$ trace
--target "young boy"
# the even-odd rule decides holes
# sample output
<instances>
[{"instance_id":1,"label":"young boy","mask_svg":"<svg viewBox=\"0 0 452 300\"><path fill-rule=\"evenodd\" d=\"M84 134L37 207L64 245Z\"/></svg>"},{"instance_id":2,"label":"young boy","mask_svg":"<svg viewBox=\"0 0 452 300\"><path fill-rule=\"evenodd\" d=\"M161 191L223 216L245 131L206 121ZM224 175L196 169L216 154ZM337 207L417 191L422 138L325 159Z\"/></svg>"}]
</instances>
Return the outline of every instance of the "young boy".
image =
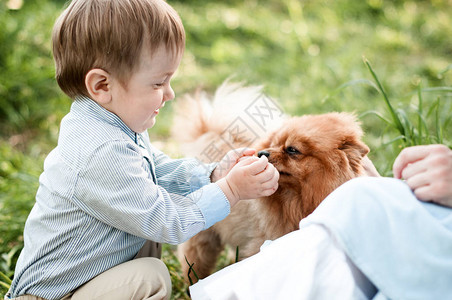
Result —
<instances>
[{"instance_id":1,"label":"young boy","mask_svg":"<svg viewBox=\"0 0 452 300\"><path fill-rule=\"evenodd\" d=\"M160 108L175 96L169 82L179 65L185 44L184 28L176 12L163 0L74 0L57 20L53 33L53 46L57 81L63 91L74 100L70 112L62 121L58 145L46 159L35 204L26 222L24 234L25 246L18 260L14 279L6 299L168 299L172 290L168 269L159 259L134 257L151 254L159 257L159 252L148 245L143 249L146 241L177 244L184 241L227 216L231 207L240 200L270 195L276 190L279 174L265 157L256 158L252 149L231 150L218 165L203 166L194 159L172 160L151 145L146 130L153 126Z\"/></svg>"}]
</instances>

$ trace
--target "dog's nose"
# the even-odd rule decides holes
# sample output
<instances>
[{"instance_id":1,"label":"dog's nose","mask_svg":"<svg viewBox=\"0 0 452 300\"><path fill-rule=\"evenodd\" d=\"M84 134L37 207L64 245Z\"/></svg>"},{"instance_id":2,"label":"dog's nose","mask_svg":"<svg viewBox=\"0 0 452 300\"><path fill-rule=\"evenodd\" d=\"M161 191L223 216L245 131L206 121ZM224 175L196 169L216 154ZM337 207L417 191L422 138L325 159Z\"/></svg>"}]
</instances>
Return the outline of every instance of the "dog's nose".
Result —
<instances>
[{"instance_id":1,"label":"dog's nose","mask_svg":"<svg viewBox=\"0 0 452 300\"><path fill-rule=\"evenodd\" d=\"M268 158L270 156L270 152L269 152L265 150L261 150L263 151L259 151L257 154L258 157L265 156Z\"/></svg>"}]
</instances>

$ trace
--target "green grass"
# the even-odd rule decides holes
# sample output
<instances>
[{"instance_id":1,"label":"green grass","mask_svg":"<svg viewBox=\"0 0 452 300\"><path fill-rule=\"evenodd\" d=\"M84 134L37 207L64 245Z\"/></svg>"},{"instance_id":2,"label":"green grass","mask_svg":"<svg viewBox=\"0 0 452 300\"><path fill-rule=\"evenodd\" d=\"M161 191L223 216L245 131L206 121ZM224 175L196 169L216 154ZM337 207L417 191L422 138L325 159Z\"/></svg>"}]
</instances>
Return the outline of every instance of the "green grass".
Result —
<instances>
[{"instance_id":1,"label":"green grass","mask_svg":"<svg viewBox=\"0 0 452 300\"><path fill-rule=\"evenodd\" d=\"M176 98L159 115L157 125L150 131L151 137L170 153L180 156L169 134L172 120L172 107L180 96L201 87L210 93L227 78L252 84L264 85L264 91L270 96L279 100L286 113L293 115L339 111L354 111L359 115L365 134L365 140L371 149L370 156L380 173L390 176L393 161L403 147L419 144L437 143L452 144L452 51L451 0L417 1L357 0L235 0L231 1L195 0L168 0L181 15L187 32L187 48L180 67L173 81ZM11 0L0 0L0 255L0 283L9 284L4 275L10 279L23 240L21 232L28 213L32 206L45 156L56 145L60 120L69 109L70 100L60 92L54 79L54 68L50 50L50 34L54 21L66 0L27 0L17 11L7 8ZM174 256L172 246L164 248L164 259L172 274L175 300L187 298L179 263ZM224 257L224 265L231 261ZM0 287L0 298L5 290Z\"/></svg>"}]
</instances>

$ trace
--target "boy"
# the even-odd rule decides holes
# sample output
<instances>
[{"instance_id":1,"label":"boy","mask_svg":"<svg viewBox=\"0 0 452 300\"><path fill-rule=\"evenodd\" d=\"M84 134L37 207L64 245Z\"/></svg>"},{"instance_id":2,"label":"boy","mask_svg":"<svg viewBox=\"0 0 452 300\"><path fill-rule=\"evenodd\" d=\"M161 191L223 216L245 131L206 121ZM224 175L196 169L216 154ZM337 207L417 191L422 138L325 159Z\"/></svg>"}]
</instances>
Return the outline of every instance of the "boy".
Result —
<instances>
[{"instance_id":1,"label":"boy","mask_svg":"<svg viewBox=\"0 0 452 300\"><path fill-rule=\"evenodd\" d=\"M151 145L146 130L153 126L157 115L166 102L175 97L169 81L179 65L185 45L185 34L180 18L174 10L162 0L74 0L56 21L53 33L53 47L57 81L63 91L74 100L70 112L62 121L58 145L46 159L35 204L28 218L24 233L25 246L18 260L14 279L6 299L168 299L171 292L171 283L167 268L160 260L153 258L133 258L150 255L159 256L159 251L145 243L146 239L161 243L180 243L226 217L232 207L240 200L270 195L276 190L279 174L266 158L256 158L252 149L231 150L218 165L201 166L195 159L172 160Z\"/></svg>"}]
</instances>

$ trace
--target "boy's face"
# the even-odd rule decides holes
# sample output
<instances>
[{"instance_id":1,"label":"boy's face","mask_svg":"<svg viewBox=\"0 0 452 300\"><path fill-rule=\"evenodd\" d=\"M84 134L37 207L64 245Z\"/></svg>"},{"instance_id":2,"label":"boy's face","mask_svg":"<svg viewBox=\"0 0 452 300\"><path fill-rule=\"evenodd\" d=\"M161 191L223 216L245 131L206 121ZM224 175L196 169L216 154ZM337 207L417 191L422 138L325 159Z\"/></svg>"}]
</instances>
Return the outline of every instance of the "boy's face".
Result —
<instances>
[{"instance_id":1,"label":"boy's face","mask_svg":"<svg viewBox=\"0 0 452 300\"><path fill-rule=\"evenodd\" d=\"M158 51L154 52L151 58L147 51L142 51L138 68L131 76L125 89L116 79L112 87L112 102L109 110L118 115L127 126L135 132L140 133L152 127L155 123L155 119L160 109L164 106L165 102L173 99L175 95L170 85L170 80L180 64L181 55L173 55L164 47L159 47Z\"/></svg>"}]
</instances>

